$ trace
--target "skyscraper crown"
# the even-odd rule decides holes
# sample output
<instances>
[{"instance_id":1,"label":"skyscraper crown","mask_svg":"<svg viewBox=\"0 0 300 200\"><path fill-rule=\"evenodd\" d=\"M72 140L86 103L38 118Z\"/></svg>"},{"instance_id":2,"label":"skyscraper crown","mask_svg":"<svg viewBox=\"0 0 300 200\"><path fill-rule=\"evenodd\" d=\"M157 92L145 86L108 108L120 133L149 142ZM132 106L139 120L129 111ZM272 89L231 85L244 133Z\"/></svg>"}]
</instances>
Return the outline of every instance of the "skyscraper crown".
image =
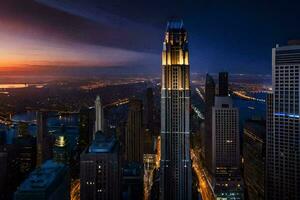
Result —
<instances>
[{"instance_id":1,"label":"skyscraper crown","mask_svg":"<svg viewBox=\"0 0 300 200\"><path fill-rule=\"evenodd\" d=\"M184 29L184 27L183 20L181 19L172 19L168 21L167 26L167 31L174 30L180 30Z\"/></svg>"}]
</instances>

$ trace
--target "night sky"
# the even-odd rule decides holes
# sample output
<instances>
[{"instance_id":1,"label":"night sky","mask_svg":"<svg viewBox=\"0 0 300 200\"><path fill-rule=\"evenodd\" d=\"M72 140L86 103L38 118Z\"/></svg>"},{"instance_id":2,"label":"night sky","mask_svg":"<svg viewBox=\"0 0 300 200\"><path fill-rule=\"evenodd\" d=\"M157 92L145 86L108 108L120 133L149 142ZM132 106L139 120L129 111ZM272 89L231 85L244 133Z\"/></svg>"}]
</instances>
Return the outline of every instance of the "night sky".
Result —
<instances>
[{"instance_id":1,"label":"night sky","mask_svg":"<svg viewBox=\"0 0 300 200\"><path fill-rule=\"evenodd\" d=\"M19 68L27 68L33 70L45 67L74 67L78 68L101 67L121 67L136 72L160 72L162 42L167 20L173 17L181 17L189 34L191 72L217 72L221 70L226 70L232 73L252 73L267 74L271 72L271 49L277 43L285 45L288 39L300 39L300 1L239 1L157 1L140 1L110 0L104 1L90 0L0 0L0 69L9 71Z\"/></svg>"}]
</instances>

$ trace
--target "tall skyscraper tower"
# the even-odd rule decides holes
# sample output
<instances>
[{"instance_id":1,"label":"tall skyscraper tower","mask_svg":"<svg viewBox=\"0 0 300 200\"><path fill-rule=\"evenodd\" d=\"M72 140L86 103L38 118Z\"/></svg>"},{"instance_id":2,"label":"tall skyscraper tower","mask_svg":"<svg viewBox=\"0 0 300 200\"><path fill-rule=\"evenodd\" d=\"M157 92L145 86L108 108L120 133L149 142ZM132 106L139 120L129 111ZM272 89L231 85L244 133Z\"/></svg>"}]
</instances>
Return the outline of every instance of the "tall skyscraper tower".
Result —
<instances>
[{"instance_id":1,"label":"tall skyscraper tower","mask_svg":"<svg viewBox=\"0 0 300 200\"><path fill-rule=\"evenodd\" d=\"M219 75L219 94L217 95L222 96L228 96L228 72L220 72Z\"/></svg>"},{"instance_id":2,"label":"tall skyscraper tower","mask_svg":"<svg viewBox=\"0 0 300 200\"><path fill-rule=\"evenodd\" d=\"M289 45L280 47L278 46L272 49L272 81L273 95L269 95L268 104L273 104L267 106L268 110L267 119L267 155L266 178L266 199L300 199L300 131L300 91L300 45L298 44L289 43Z\"/></svg>"},{"instance_id":3,"label":"tall skyscraper tower","mask_svg":"<svg viewBox=\"0 0 300 200\"><path fill-rule=\"evenodd\" d=\"M101 100L99 96L97 96L95 102L95 111L96 115L95 120L96 118L95 123L95 133L99 131L104 131L104 123L103 123L104 121L103 108Z\"/></svg>"},{"instance_id":4,"label":"tall skyscraper tower","mask_svg":"<svg viewBox=\"0 0 300 200\"><path fill-rule=\"evenodd\" d=\"M191 163L190 152L190 75L189 58L187 32L184 28L182 20L173 20L168 23L163 44L162 61L162 73L161 96L161 162L160 166L161 170L160 185L160 198L163 200L187 200L191 199L192 189Z\"/></svg>"},{"instance_id":5,"label":"tall skyscraper tower","mask_svg":"<svg viewBox=\"0 0 300 200\"><path fill-rule=\"evenodd\" d=\"M141 101L137 99L131 99L129 103L129 109L128 116L125 133L125 160L131 162L133 161L141 164L143 163L144 145L144 136L143 123L142 112L143 114L142 107L142 101Z\"/></svg>"}]
</instances>

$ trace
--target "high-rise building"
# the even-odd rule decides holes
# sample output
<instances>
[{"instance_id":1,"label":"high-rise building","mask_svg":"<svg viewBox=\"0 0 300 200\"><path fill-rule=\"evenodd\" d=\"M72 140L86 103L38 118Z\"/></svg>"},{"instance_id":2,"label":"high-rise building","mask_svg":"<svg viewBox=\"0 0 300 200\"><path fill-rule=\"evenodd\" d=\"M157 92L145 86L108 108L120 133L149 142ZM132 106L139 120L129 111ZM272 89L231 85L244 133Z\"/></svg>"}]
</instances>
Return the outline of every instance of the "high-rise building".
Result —
<instances>
[{"instance_id":1,"label":"high-rise building","mask_svg":"<svg viewBox=\"0 0 300 200\"><path fill-rule=\"evenodd\" d=\"M214 106L216 93L215 95L215 91L216 89L215 87L215 83L213 77L208 74L206 75L205 92L205 132L203 140L204 144L203 147L205 160L205 164L209 172L212 173L212 124L212 107Z\"/></svg>"},{"instance_id":2,"label":"high-rise building","mask_svg":"<svg viewBox=\"0 0 300 200\"><path fill-rule=\"evenodd\" d=\"M272 49L272 84L273 94L269 95L268 104L272 103L272 105L268 105L267 124L267 148L266 183L266 199L300 199L300 131L300 80L300 45L296 43L291 42L286 46L280 46L278 45Z\"/></svg>"},{"instance_id":3,"label":"high-rise building","mask_svg":"<svg viewBox=\"0 0 300 200\"><path fill-rule=\"evenodd\" d=\"M247 196L249 200L264 200L265 176L265 150L266 124L265 120L247 120L244 125L243 147L244 167L244 176L245 188L247 192Z\"/></svg>"},{"instance_id":4,"label":"high-rise building","mask_svg":"<svg viewBox=\"0 0 300 200\"><path fill-rule=\"evenodd\" d=\"M219 75L219 94L217 95L222 96L226 96L224 97L228 96L228 72L220 72Z\"/></svg>"},{"instance_id":5,"label":"high-rise building","mask_svg":"<svg viewBox=\"0 0 300 200\"><path fill-rule=\"evenodd\" d=\"M95 102L95 133L99 131L104 131L104 118L102 102L101 101L100 96L97 96Z\"/></svg>"},{"instance_id":6,"label":"high-rise building","mask_svg":"<svg viewBox=\"0 0 300 200\"><path fill-rule=\"evenodd\" d=\"M36 168L22 184L20 185L15 193L15 200L44 200L55 199L66 200L70 199L70 181L69 168L63 164L57 163L52 160L48 160L41 165L41 166Z\"/></svg>"},{"instance_id":7,"label":"high-rise building","mask_svg":"<svg viewBox=\"0 0 300 200\"><path fill-rule=\"evenodd\" d=\"M57 134L53 148L53 160L59 163L62 163L68 165L70 161L70 152L69 141L68 137L65 132L65 128L63 126L61 132L62 133Z\"/></svg>"},{"instance_id":8,"label":"high-rise building","mask_svg":"<svg viewBox=\"0 0 300 200\"><path fill-rule=\"evenodd\" d=\"M228 72L220 72L219 75L219 82L218 87L219 91L218 94L220 96L228 96Z\"/></svg>"},{"instance_id":9,"label":"high-rise building","mask_svg":"<svg viewBox=\"0 0 300 200\"><path fill-rule=\"evenodd\" d=\"M94 108L85 107L81 107L79 115L80 115L80 122L79 126L80 126L79 144L82 149L86 148L92 141L93 139L94 130L95 118L95 112Z\"/></svg>"},{"instance_id":10,"label":"high-rise building","mask_svg":"<svg viewBox=\"0 0 300 200\"><path fill-rule=\"evenodd\" d=\"M190 76L189 57L187 31L185 30L182 20L171 20L168 23L163 44L162 59L162 72L161 95L161 159L160 168L161 172L160 181L160 199L186 200L191 199L192 191L192 177L191 168L190 145Z\"/></svg>"},{"instance_id":11,"label":"high-rise building","mask_svg":"<svg viewBox=\"0 0 300 200\"><path fill-rule=\"evenodd\" d=\"M95 200L99 199L104 200L120 200L120 165L119 150L119 146L115 138L108 136L101 132L97 132L95 135L95 139L89 147L81 154L80 159L80 198L83 200L89 199L90 200Z\"/></svg>"},{"instance_id":12,"label":"high-rise building","mask_svg":"<svg viewBox=\"0 0 300 200\"><path fill-rule=\"evenodd\" d=\"M212 185L217 198L236 199L242 199L243 197L242 184L240 170L240 157L239 122L239 116L238 109L233 106L232 99L229 97L221 97L217 96L215 99L215 104L212 110L212 167L213 171L212 176Z\"/></svg>"},{"instance_id":13,"label":"high-rise building","mask_svg":"<svg viewBox=\"0 0 300 200\"><path fill-rule=\"evenodd\" d=\"M43 111L39 111L37 114L37 166L39 166L45 161L52 158L52 152L53 142L53 137L48 133L47 120L47 112Z\"/></svg>"},{"instance_id":14,"label":"high-rise building","mask_svg":"<svg viewBox=\"0 0 300 200\"><path fill-rule=\"evenodd\" d=\"M143 114L142 105L142 101L141 101L137 99L130 99L129 106L128 116L125 133L125 160L128 162L137 162L141 164L143 163L144 145L144 138L143 121L142 112Z\"/></svg>"}]
</instances>

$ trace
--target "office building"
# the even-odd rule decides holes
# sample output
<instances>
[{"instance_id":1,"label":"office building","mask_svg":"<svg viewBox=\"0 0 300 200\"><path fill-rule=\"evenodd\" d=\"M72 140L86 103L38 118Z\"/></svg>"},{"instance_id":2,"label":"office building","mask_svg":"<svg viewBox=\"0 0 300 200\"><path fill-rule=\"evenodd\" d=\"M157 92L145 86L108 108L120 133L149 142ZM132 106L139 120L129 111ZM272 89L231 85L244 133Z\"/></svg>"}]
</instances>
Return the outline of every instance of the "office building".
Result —
<instances>
[{"instance_id":1,"label":"office building","mask_svg":"<svg viewBox=\"0 0 300 200\"><path fill-rule=\"evenodd\" d=\"M239 122L239 116L238 109L233 106L232 99L229 97L224 97L216 96L215 99L215 104L212 110L212 178L212 185L217 198L238 199L243 199L242 183L241 179L240 168L240 155Z\"/></svg>"},{"instance_id":2,"label":"office building","mask_svg":"<svg viewBox=\"0 0 300 200\"><path fill-rule=\"evenodd\" d=\"M114 137L108 136L101 132L97 132L95 135L95 139L89 147L81 154L80 159L80 198L83 200L89 199L90 200L120 200L120 168L119 147L118 143Z\"/></svg>"},{"instance_id":3,"label":"office building","mask_svg":"<svg viewBox=\"0 0 300 200\"><path fill-rule=\"evenodd\" d=\"M243 141L244 173L244 179L246 195L249 200L264 200L265 176L265 154L266 148L265 144L266 130L266 124L265 120L247 120L244 125Z\"/></svg>"},{"instance_id":4,"label":"office building","mask_svg":"<svg viewBox=\"0 0 300 200\"><path fill-rule=\"evenodd\" d=\"M63 164L57 163L52 160L48 160L41 165L41 166L36 168L22 184L20 185L15 193L15 200L50 200L55 199L66 200L70 199L70 181L69 168Z\"/></svg>"},{"instance_id":5,"label":"office building","mask_svg":"<svg viewBox=\"0 0 300 200\"><path fill-rule=\"evenodd\" d=\"M189 57L187 32L185 29L181 20L171 20L168 23L163 44L162 59L162 72L161 95L161 159L160 168L161 172L160 179L160 199L187 200L191 199L192 191L192 177L191 168L190 145L190 74Z\"/></svg>"},{"instance_id":6,"label":"office building","mask_svg":"<svg viewBox=\"0 0 300 200\"><path fill-rule=\"evenodd\" d=\"M94 131L95 133L99 131L100 131L104 132L104 117L102 101L101 102L100 96L97 96L95 102L95 131Z\"/></svg>"},{"instance_id":7,"label":"office building","mask_svg":"<svg viewBox=\"0 0 300 200\"><path fill-rule=\"evenodd\" d=\"M143 123L143 119L142 112L143 114L142 105L142 101L141 101L137 99L130 99L129 106L128 116L127 121L125 133L125 160L128 162L137 162L141 164L143 163L144 145L144 134Z\"/></svg>"},{"instance_id":8,"label":"office building","mask_svg":"<svg viewBox=\"0 0 300 200\"><path fill-rule=\"evenodd\" d=\"M266 175L266 199L270 199L274 200L279 199L300 199L300 147L300 110L299 106L300 102L300 81L300 47L299 43L292 41L287 45L282 47L278 45L272 49L272 90L273 94L268 96L267 129L267 136L266 141L267 145L266 158L267 156Z\"/></svg>"}]
</instances>

